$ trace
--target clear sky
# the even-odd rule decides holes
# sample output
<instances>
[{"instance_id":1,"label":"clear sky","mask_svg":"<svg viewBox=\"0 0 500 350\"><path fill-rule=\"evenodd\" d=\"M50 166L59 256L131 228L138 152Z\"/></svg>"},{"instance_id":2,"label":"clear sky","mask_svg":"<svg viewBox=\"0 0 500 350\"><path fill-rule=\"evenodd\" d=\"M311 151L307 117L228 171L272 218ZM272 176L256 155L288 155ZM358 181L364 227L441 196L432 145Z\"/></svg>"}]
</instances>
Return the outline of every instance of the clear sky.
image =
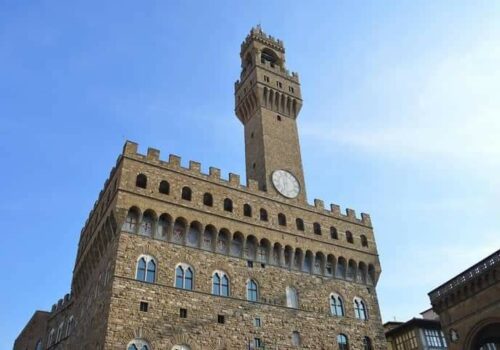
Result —
<instances>
[{"instance_id":1,"label":"clear sky","mask_svg":"<svg viewBox=\"0 0 500 350\"><path fill-rule=\"evenodd\" d=\"M427 292L500 247L500 1L400 1L90 1L28 1L6 0L0 2L0 149L2 160L0 263L3 268L0 293L0 349L8 349L36 308L46 310L69 290L79 232L126 139L137 141L143 153L149 146L160 149L165 160L170 152L202 163L205 172L210 165L244 175L243 127L234 115L233 84L240 74L239 46L251 27L260 22L265 31L285 41L288 68L300 74L305 105L298 120L309 200L318 198L371 214L383 270L378 289L383 320L406 320L429 307Z\"/></svg>"}]
</instances>

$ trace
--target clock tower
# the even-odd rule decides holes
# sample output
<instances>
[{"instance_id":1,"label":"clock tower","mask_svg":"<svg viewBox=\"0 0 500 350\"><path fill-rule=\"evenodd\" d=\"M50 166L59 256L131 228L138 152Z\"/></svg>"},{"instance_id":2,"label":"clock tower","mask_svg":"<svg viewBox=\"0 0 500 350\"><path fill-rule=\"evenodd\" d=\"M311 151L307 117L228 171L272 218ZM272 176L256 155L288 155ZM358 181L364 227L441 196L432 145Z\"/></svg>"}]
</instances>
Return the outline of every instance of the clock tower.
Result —
<instances>
[{"instance_id":1,"label":"clock tower","mask_svg":"<svg viewBox=\"0 0 500 350\"><path fill-rule=\"evenodd\" d=\"M247 178L258 181L260 188L288 199L302 202L306 202L306 194L296 119L300 111L302 103L298 74L289 72L285 67L285 50L282 41L264 33L258 25L252 29L241 46L241 64L242 68L239 81L235 82L235 113L244 126L246 163Z\"/></svg>"}]
</instances>

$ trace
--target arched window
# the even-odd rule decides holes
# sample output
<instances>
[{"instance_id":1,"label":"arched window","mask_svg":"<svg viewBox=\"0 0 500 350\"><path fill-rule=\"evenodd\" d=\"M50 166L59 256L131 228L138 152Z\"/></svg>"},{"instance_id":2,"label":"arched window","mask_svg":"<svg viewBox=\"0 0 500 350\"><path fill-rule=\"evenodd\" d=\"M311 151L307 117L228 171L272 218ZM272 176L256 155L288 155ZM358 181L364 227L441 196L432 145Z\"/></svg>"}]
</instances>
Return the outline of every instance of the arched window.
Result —
<instances>
[{"instance_id":1,"label":"arched window","mask_svg":"<svg viewBox=\"0 0 500 350\"><path fill-rule=\"evenodd\" d=\"M333 293L330 296L330 310L332 315L341 317L345 315L344 310L343 301L341 297L337 294Z\"/></svg>"},{"instance_id":2,"label":"arched window","mask_svg":"<svg viewBox=\"0 0 500 350\"><path fill-rule=\"evenodd\" d=\"M252 209L250 205L248 204L244 204L243 210L244 212L244 216L248 217L252 217Z\"/></svg>"},{"instance_id":3,"label":"arched window","mask_svg":"<svg viewBox=\"0 0 500 350\"><path fill-rule=\"evenodd\" d=\"M190 226L187 235L186 244L189 246L194 247L198 247L199 245L201 234L201 227L202 227L200 223L196 221L195 221L190 224Z\"/></svg>"},{"instance_id":4,"label":"arched window","mask_svg":"<svg viewBox=\"0 0 500 350\"><path fill-rule=\"evenodd\" d=\"M354 306L355 316L356 318L361 320L365 320L368 318L367 315L367 311L365 303L362 299L356 297L355 299L354 297Z\"/></svg>"},{"instance_id":5,"label":"arched window","mask_svg":"<svg viewBox=\"0 0 500 350\"><path fill-rule=\"evenodd\" d=\"M273 67L278 63L278 59L276 54L271 50L267 48L266 48L262 50L261 55L261 63L263 64L267 63L272 67Z\"/></svg>"},{"instance_id":6,"label":"arched window","mask_svg":"<svg viewBox=\"0 0 500 350\"><path fill-rule=\"evenodd\" d=\"M177 288L189 290L193 290L193 270L190 265L184 264L179 264L176 269L176 273L175 286Z\"/></svg>"},{"instance_id":7,"label":"arched window","mask_svg":"<svg viewBox=\"0 0 500 350\"><path fill-rule=\"evenodd\" d=\"M209 193L204 193L203 198L203 204L207 206L212 207L213 205L213 198L211 194Z\"/></svg>"},{"instance_id":8,"label":"arched window","mask_svg":"<svg viewBox=\"0 0 500 350\"><path fill-rule=\"evenodd\" d=\"M333 239L338 239L338 233L336 228L332 226L330 228L330 238Z\"/></svg>"},{"instance_id":9,"label":"arched window","mask_svg":"<svg viewBox=\"0 0 500 350\"><path fill-rule=\"evenodd\" d=\"M367 238L365 235L361 235L360 237L361 239L361 243L363 247L368 247L368 243Z\"/></svg>"},{"instance_id":10,"label":"arched window","mask_svg":"<svg viewBox=\"0 0 500 350\"><path fill-rule=\"evenodd\" d=\"M147 210L144 214L142 220L139 231L139 234L142 235L151 237L153 236L153 232L155 220L155 215L151 210Z\"/></svg>"},{"instance_id":11,"label":"arched window","mask_svg":"<svg viewBox=\"0 0 500 350\"><path fill-rule=\"evenodd\" d=\"M229 296L229 279L225 272L220 271L216 271L213 275L212 280L212 294L222 296Z\"/></svg>"},{"instance_id":12,"label":"arched window","mask_svg":"<svg viewBox=\"0 0 500 350\"><path fill-rule=\"evenodd\" d=\"M287 307L292 308L298 308L298 297L296 289L292 287L288 286L286 288L286 299Z\"/></svg>"},{"instance_id":13,"label":"arched window","mask_svg":"<svg viewBox=\"0 0 500 350\"><path fill-rule=\"evenodd\" d=\"M129 343L127 347L127 350L151 350L151 348L147 342L142 339L135 339Z\"/></svg>"},{"instance_id":14,"label":"arched window","mask_svg":"<svg viewBox=\"0 0 500 350\"><path fill-rule=\"evenodd\" d=\"M67 323L66 334L65 336L67 337L71 335L73 331L74 325L74 317L72 316L71 315Z\"/></svg>"},{"instance_id":15,"label":"arched window","mask_svg":"<svg viewBox=\"0 0 500 350\"><path fill-rule=\"evenodd\" d=\"M48 337L47 346L52 346L50 345L54 344L55 340L55 330L53 329L52 328L49 332Z\"/></svg>"},{"instance_id":16,"label":"arched window","mask_svg":"<svg viewBox=\"0 0 500 350\"><path fill-rule=\"evenodd\" d=\"M136 280L142 281L150 283L154 283L156 278L156 263L153 257L145 255L140 257L137 263Z\"/></svg>"},{"instance_id":17,"label":"arched window","mask_svg":"<svg viewBox=\"0 0 500 350\"><path fill-rule=\"evenodd\" d=\"M302 219L298 218L296 220L296 227L298 231L304 231L304 221Z\"/></svg>"},{"instance_id":18,"label":"arched window","mask_svg":"<svg viewBox=\"0 0 500 350\"><path fill-rule=\"evenodd\" d=\"M314 234L319 235L321 235L321 227L319 223L315 222L314 224L313 222L313 228Z\"/></svg>"},{"instance_id":19,"label":"arched window","mask_svg":"<svg viewBox=\"0 0 500 350\"><path fill-rule=\"evenodd\" d=\"M224 200L224 211L232 212L233 210L233 203L231 199L227 198L225 199Z\"/></svg>"},{"instance_id":20,"label":"arched window","mask_svg":"<svg viewBox=\"0 0 500 350\"><path fill-rule=\"evenodd\" d=\"M278 215L278 224L282 226L286 226L287 222L286 224L286 216L284 214L280 213Z\"/></svg>"},{"instance_id":21,"label":"arched window","mask_svg":"<svg viewBox=\"0 0 500 350\"><path fill-rule=\"evenodd\" d=\"M300 346L301 342L300 333L297 331L293 331L292 334L292 346Z\"/></svg>"},{"instance_id":22,"label":"arched window","mask_svg":"<svg viewBox=\"0 0 500 350\"><path fill-rule=\"evenodd\" d=\"M36 342L35 350L41 350L43 349L42 344L42 340L38 340L37 344Z\"/></svg>"},{"instance_id":23,"label":"arched window","mask_svg":"<svg viewBox=\"0 0 500 350\"><path fill-rule=\"evenodd\" d=\"M147 186L147 179L146 175L142 174L138 174L136 178L136 187L143 188L145 189Z\"/></svg>"},{"instance_id":24,"label":"arched window","mask_svg":"<svg viewBox=\"0 0 500 350\"><path fill-rule=\"evenodd\" d=\"M191 201L192 193L191 189L190 188L186 186L187 187L183 187L182 190L181 195L182 199L186 200Z\"/></svg>"},{"instance_id":25,"label":"arched window","mask_svg":"<svg viewBox=\"0 0 500 350\"><path fill-rule=\"evenodd\" d=\"M258 287L257 283L253 280L252 279L247 281L247 300L252 301L257 301L258 299Z\"/></svg>"},{"instance_id":26,"label":"arched window","mask_svg":"<svg viewBox=\"0 0 500 350\"><path fill-rule=\"evenodd\" d=\"M350 231L346 231L346 238L347 242L352 244L353 242L353 236L351 232Z\"/></svg>"},{"instance_id":27,"label":"arched window","mask_svg":"<svg viewBox=\"0 0 500 350\"><path fill-rule=\"evenodd\" d=\"M137 208L133 207L129 209L127 216L124 223L123 222L122 230L127 231L125 232L135 233L137 230L139 216L139 212Z\"/></svg>"},{"instance_id":28,"label":"arched window","mask_svg":"<svg viewBox=\"0 0 500 350\"><path fill-rule=\"evenodd\" d=\"M168 195L169 193L170 187L168 182L164 180L162 182L161 180L159 187L159 191L160 193Z\"/></svg>"},{"instance_id":29,"label":"arched window","mask_svg":"<svg viewBox=\"0 0 500 350\"><path fill-rule=\"evenodd\" d=\"M337 337L338 350L349 350L348 338L347 337L345 334L339 334Z\"/></svg>"},{"instance_id":30,"label":"arched window","mask_svg":"<svg viewBox=\"0 0 500 350\"><path fill-rule=\"evenodd\" d=\"M373 350L371 339L369 337L365 336L363 339L363 350Z\"/></svg>"},{"instance_id":31,"label":"arched window","mask_svg":"<svg viewBox=\"0 0 500 350\"><path fill-rule=\"evenodd\" d=\"M260 220L263 221L268 221L268 215L266 210L262 208L260 210Z\"/></svg>"},{"instance_id":32,"label":"arched window","mask_svg":"<svg viewBox=\"0 0 500 350\"><path fill-rule=\"evenodd\" d=\"M61 341L63 334L64 325L64 321L59 324L57 332L56 341L57 342Z\"/></svg>"}]
</instances>

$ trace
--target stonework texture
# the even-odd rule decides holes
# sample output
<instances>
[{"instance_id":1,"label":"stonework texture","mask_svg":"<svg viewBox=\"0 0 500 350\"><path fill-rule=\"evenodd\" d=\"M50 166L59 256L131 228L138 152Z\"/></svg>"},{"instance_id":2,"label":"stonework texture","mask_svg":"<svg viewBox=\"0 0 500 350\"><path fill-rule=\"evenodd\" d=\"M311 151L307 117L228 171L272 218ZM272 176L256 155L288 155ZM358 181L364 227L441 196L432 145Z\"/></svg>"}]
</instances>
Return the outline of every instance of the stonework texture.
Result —
<instances>
[{"instance_id":1,"label":"stonework texture","mask_svg":"<svg viewBox=\"0 0 500 350\"><path fill-rule=\"evenodd\" d=\"M337 336L344 333L351 349L368 349L364 344L369 337L372 349L386 349L375 286L381 271L370 215L364 214L359 217L350 208L343 214L336 204L326 209L322 200L314 200L314 205L307 204L296 122L301 103L298 76L284 69L284 49L281 42L254 28L242 45L242 81L236 83L236 113L245 126L248 181L242 186L239 175L232 174L222 180L219 169L211 167L208 174L201 173L201 164L192 161L184 168L179 157L172 155L163 161L158 150L150 148L145 155L138 153L136 143L127 142L100 194L81 233L70 295L53 307L45 328L35 335L25 331L19 338L41 338L46 349L133 349L132 344L139 350L149 349L256 349L259 343L261 349L338 349ZM277 169L287 170L297 178L301 191L297 198L285 198L274 188L269 176ZM176 269L179 264L190 267L193 274L192 290L176 288ZM229 279L229 296L221 296L212 294L213 273L221 270ZM154 278L150 281L139 280L139 262L142 257L154 262ZM342 297L344 316L332 316L330 301L332 292ZM269 97L270 86L264 94L264 85L277 83L271 79L282 79L281 92ZM256 300L247 300L247 282L255 281L258 291ZM354 299L364 301L367 318L356 317ZM271 63L258 57L267 48L276 54ZM286 293L287 287L296 290L296 305L292 305ZM62 323L62 336L56 337ZM52 329L56 336L48 338ZM243 90L248 82L247 96ZM14 350L25 348L15 345ZM263 209L267 217L260 216Z\"/></svg>"}]
</instances>

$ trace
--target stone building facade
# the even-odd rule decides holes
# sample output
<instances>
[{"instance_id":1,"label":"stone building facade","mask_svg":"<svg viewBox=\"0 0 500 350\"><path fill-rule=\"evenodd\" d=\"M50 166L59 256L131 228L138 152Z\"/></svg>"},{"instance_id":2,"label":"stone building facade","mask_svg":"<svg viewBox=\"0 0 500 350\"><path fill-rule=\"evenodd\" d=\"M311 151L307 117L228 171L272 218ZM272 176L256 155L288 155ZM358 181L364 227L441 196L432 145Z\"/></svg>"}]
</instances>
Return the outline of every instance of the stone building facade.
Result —
<instances>
[{"instance_id":1,"label":"stone building facade","mask_svg":"<svg viewBox=\"0 0 500 350\"><path fill-rule=\"evenodd\" d=\"M430 300L434 309L439 315L442 326L447 338L450 350L500 350L500 249L492 254L429 293Z\"/></svg>"},{"instance_id":2,"label":"stone building facade","mask_svg":"<svg viewBox=\"0 0 500 350\"><path fill-rule=\"evenodd\" d=\"M385 349L386 345L375 288L381 271L371 220L368 214L357 216L354 210L348 208L343 214L337 204L325 209L324 201L316 199L313 206L307 203L296 121L302 102L298 75L285 70L284 44L256 27L251 30L241 47L242 70L240 79L235 85L236 114L244 126L247 174L246 185L241 184L239 175L231 174L224 180L219 169L210 166L208 174L203 173L198 162L191 161L184 167L179 156L171 155L163 161L158 150L149 148L146 154L140 154L136 143L126 143L81 233L70 294L53 307L43 332L33 337L42 339L44 349L188 350L209 349ZM13 349L22 350L25 336L23 331Z\"/></svg>"}]
</instances>

